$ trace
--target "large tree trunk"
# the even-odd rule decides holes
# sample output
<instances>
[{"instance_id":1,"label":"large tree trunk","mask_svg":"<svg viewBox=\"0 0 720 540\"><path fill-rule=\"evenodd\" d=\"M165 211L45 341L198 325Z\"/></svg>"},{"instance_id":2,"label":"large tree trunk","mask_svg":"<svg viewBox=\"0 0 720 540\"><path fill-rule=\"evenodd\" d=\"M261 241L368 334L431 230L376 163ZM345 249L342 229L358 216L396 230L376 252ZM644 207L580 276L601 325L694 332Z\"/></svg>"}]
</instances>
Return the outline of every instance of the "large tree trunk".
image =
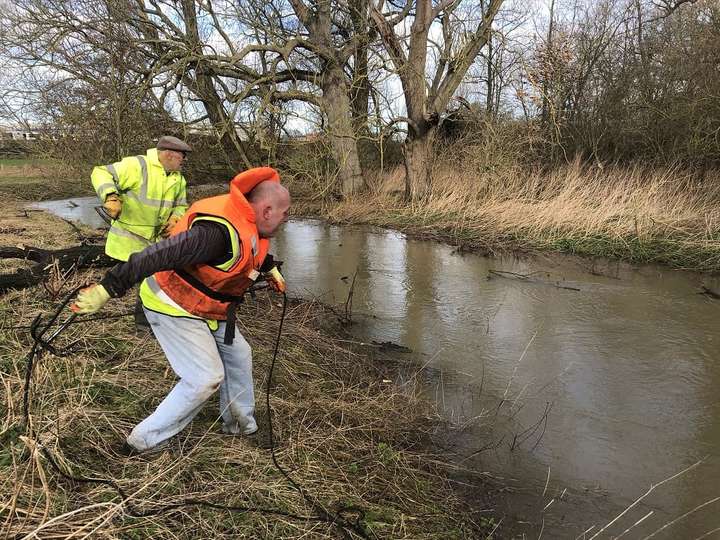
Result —
<instances>
[{"instance_id":1,"label":"large tree trunk","mask_svg":"<svg viewBox=\"0 0 720 540\"><path fill-rule=\"evenodd\" d=\"M296 14L309 33L309 39L320 61L319 66L321 75L319 85L322 91L321 107L327 120L326 131L330 140L333 156L337 162L342 197L346 198L360 192L364 187L364 183L357 148L357 138L353 126L353 118L348 81L344 71L344 66L349 58L338 47L334 35L336 30L333 15L333 4L329 2L312 2L311 8L300 0L289 0Z\"/></svg>"},{"instance_id":2,"label":"large tree trunk","mask_svg":"<svg viewBox=\"0 0 720 540\"><path fill-rule=\"evenodd\" d=\"M405 196L406 201L419 201L424 199L429 195L431 184L431 174L432 146L436 127L434 127L415 137L408 137L405 143L404 154L406 175Z\"/></svg>"},{"instance_id":3,"label":"large tree trunk","mask_svg":"<svg viewBox=\"0 0 720 540\"><path fill-rule=\"evenodd\" d=\"M214 129L223 147L227 153L232 166L237 170L250 169L253 165L248 157L244 144L236 130L234 120L229 117L226 111L222 100L215 89L212 77L204 73L197 73L195 85L189 85L195 92L201 100Z\"/></svg>"},{"instance_id":4,"label":"large tree trunk","mask_svg":"<svg viewBox=\"0 0 720 540\"><path fill-rule=\"evenodd\" d=\"M492 23L504 0L490 0L475 30L469 33L459 27L453 30L443 27L445 41L442 61L435 63L437 69L428 93L427 73L428 37L431 26L438 17L444 17L443 24L449 20L449 13L457 7L456 2L440 2L434 3L430 0L415 0L405 5L416 8L410 29L409 44L405 34L407 25L399 23L409 15L411 11L385 13L373 3L371 14L373 22L395 67L402 85L407 113L408 133L405 150L406 178L406 197L413 201L423 197L429 192L431 148L438 122L476 57L489 40L492 29ZM403 29L399 35L396 29Z\"/></svg>"},{"instance_id":5,"label":"large tree trunk","mask_svg":"<svg viewBox=\"0 0 720 540\"><path fill-rule=\"evenodd\" d=\"M223 102L215 87L214 75L210 65L199 62L194 66L195 75L194 79L188 72L182 77L188 87L201 101L222 145L227 153L232 167L238 170L251 168L252 164L248 158L245 147L236 130L234 121L228 115ZM190 48L196 50L201 50L204 45L200 36L195 0L182 0L183 17L187 33L186 40Z\"/></svg>"},{"instance_id":6,"label":"large tree trunk","mask_svg":"<svg viewBox=\"0 0 720 540\"><path fill-rule=\"evenodd\" d=\"M359 137L367 137L369 132L368 125L368 108L370 89L368 55L370 36L368 3L364 0L351 0L349 4L351 18L355 35L361 38L353 56L353 76L351 82L351 103L355 133Z\"/></svg>"},{"instance_id":7,"label":"large tree trunk","mask_svg":"<svg viewBox=\"0 0 720 540\"><path fill-rule=\"evenodd\" d=\"M346 198L360 192L364 188L364 183L357 148L357 142L353 127L351 107L344 75L341 67L328 65L322 84L324 108L328 119L327 130L332 149L333 156L338 164L342 196Z\"/></svg>"}]
</instances>

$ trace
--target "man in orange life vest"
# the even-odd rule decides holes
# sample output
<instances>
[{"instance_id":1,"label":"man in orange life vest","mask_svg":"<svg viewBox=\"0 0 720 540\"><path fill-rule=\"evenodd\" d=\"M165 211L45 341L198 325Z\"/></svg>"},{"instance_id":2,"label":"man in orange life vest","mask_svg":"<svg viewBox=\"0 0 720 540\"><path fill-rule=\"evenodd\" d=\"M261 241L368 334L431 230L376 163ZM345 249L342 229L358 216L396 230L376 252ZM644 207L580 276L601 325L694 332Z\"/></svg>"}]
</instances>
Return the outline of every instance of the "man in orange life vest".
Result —
<instances>
[{"instance_id":1,"label":"man in orange life vest","mask_svg":"<svg viewBox=\"0 0 720 540\"><path fill-rule=\"evenodd\" d=\"M288 218L291 197L273 168L261 167L240 173L231 181L229 194L201 200L193 204L174 228L169 238L146 248L110 270L100 282L80 292L72 309L77 313L95 313L112 297L120 297L136 283L142 281L140 292L144 310L152 329L179 381L152 414L135 427L127 438L130 449L142 452L159 447L187 426L210 396L219 389L223 432L250 436L258 430L254 415L254 399L251 348L235 327L235 309L243 294L262 273L275 291L285 292L285 282L268 252L269 240Z\"/></svg>"}]
</instances>

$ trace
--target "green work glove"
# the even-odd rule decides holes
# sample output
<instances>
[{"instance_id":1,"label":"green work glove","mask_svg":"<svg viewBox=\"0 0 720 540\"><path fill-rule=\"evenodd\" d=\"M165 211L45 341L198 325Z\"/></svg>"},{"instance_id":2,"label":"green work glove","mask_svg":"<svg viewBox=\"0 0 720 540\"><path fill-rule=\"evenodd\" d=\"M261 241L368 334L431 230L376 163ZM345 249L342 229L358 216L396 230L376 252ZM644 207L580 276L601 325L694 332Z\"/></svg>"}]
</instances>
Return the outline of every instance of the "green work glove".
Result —
<instances>
[{"instance_id":1,"label":"green work glove","mask_svg":"<svg viewBox=\"0 0 720 540\"><path fill-rule=\"evenodd\" d=\"M265 278L270 287L277 292L284 293L286 290L286 283L277 266L273 266L273 267L270 271L265 273Z\"/></svg>"},{"instance_id":2,"label":"green work glove","mask_svg":"<svg viewBox=\"0 0 720 540\"><path fill-rule=\"evenodd\" d=\"M110 296L104 287L100 283L81 290L78 295L75 302L71 307L72 311L78 314L90 314L95 313L101 309L110 298Z\"/></svg>"}]
</instances>

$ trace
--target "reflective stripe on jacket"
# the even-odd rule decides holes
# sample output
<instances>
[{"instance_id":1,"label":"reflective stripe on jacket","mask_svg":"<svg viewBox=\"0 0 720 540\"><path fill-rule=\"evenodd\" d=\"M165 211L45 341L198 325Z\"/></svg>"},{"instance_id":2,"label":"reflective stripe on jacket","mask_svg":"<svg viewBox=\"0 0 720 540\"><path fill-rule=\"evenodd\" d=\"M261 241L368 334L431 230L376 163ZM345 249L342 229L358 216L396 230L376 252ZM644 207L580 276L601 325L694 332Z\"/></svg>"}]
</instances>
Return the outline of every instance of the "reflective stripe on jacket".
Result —
<instances>
[{"instance_id":1,"label":"reflective stripe on jacket","mask_svg":"<svg viewBox=\"0 0 720 540\"><path fill-rule=\"evenodd\" d=\"M118 219L112 221L106 244L106 255L126 262L132 253L138 252L157 240L168 219L173 215L182 216L187 209L186 190L186 181L180 172L166 173L158 158L158 149L149 149L145 156L131 156L113 164L94 167L91 178L95 190L102 203L109 194L117 193L122 201L122 210Z\"/></svg>"},{"instance_id":2,"label":"reflective stripe on jacket","mask_svg":"<svg viewBox=\"0 0 720 540\"><path fill-rule=\"evenodd\" d=\"M187 213L173 229L173 235L186 231L198 220L211 220L226 226L230 235L232 250L228 259L214 266L204 264L194 265L178 270L169 270L156 273L152 284L143 283L143 303L147 300L153 305L147 307L170 315L183 316L178 307L193 316L214 320L226 320L232 303L238 300L259 275L259 270L268 252L269 240L259 238L253 210L245 197L258 183L267 180L279 182L279 174L267 166L246 171L236 176L231 182L229 194L201 200L191 206ZM156 284L175 303L166 310L157 304L157 292L151 296L152 286ZM200 290L201 285L206 291Z\"/></svg>"}]
</instances>

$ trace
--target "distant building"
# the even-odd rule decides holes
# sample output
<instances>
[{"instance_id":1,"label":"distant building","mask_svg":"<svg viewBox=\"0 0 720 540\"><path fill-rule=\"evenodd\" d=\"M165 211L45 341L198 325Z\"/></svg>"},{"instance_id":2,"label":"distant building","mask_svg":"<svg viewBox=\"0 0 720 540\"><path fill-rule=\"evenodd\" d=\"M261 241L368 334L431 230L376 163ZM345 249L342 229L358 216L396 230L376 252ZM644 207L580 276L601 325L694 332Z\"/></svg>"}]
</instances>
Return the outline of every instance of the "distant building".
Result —
<instances>
[{"instance_id":1,"label":"distant building","mask_svg":"<svg viewBox=\"0 0 720 540\"><path fill-rule=\"evenodd\" d=\"M183 130L185 132L189 135L195 136L217 138L219 134L218 130L214 127L206 125L192 125ZM250 142L250 138L249 138L246 130L236 126L235 131L239 140L243 142ZM182 140L184 136L181 134L179 136Z\"/></svg>"},{"instance_id":2,"label":"distant building","mask_svg":"<svg viewBox=\"0 0 720 540\"><path fill-rule=\"evenodd\" d=\"M15 126L0 126L0 140L27 141L36 141L39 137L39 132L34 131L23 128L19 128Z\"/></svg>"}]
</instances>

